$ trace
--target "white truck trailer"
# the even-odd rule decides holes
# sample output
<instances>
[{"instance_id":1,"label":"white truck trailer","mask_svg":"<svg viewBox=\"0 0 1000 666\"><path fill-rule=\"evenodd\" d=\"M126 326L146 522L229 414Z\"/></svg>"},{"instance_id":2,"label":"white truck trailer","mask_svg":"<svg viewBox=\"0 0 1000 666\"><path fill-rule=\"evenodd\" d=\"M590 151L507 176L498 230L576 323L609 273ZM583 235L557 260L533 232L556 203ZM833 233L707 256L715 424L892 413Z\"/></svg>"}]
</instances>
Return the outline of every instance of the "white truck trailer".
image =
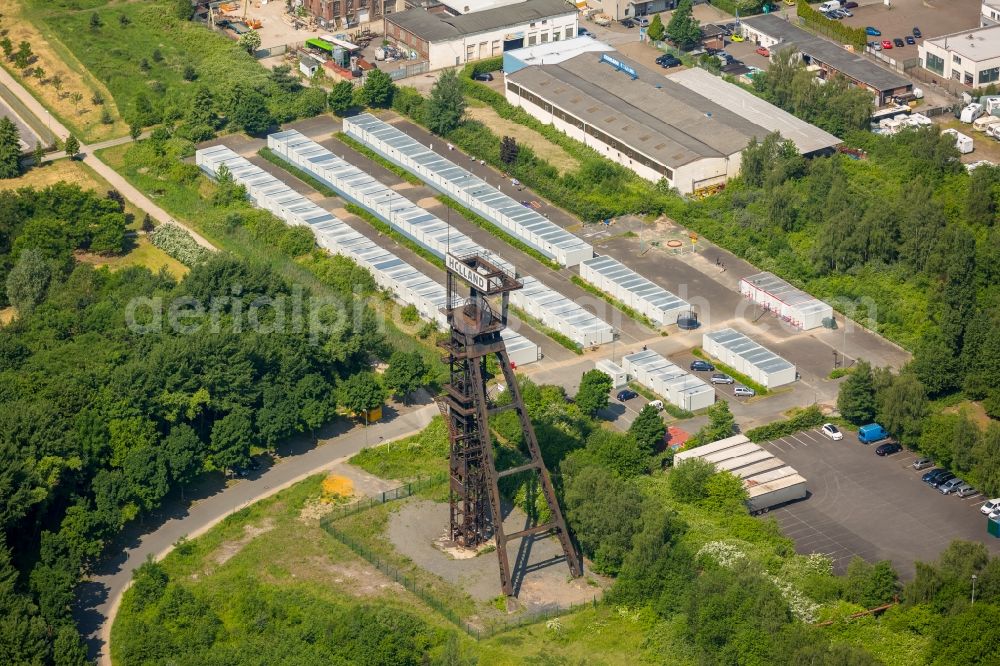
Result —
<instances>
[{"instance_id":1,"label":"white truck trailer","mask_svg":"<svg viewBox=\"0 0 1000 666\"><path fill-rule=\"evenodd\" d=\"M798 474L791 474L772 481L751 485L747 489L748 496L747 505L750 513L754 515L767 512L772 508L794 501L806 498L808 494L806 479Z\"/></svg>"}]
</instances>

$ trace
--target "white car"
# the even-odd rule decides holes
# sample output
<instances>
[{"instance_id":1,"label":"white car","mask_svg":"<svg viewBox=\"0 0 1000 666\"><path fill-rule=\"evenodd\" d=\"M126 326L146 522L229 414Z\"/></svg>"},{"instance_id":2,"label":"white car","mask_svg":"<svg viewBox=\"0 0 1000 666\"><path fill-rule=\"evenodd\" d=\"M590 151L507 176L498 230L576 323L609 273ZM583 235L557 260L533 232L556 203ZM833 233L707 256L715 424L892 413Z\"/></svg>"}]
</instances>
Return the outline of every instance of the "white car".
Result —
<instances>
[{"instance_id":1,"label":"white car","mask_svg":"<svg viewBox=\"0 0 1000 666\"><path fill-rule=\"evenodd\" d=\"M664 409L664 405L662 401L658 400L654 400L650 402L649 401L648 406L652 407L658 411L662 411Z\"/></svg>"},{"instance_id":2,"label":"white car","mask_svg":"<svg viewBox=\"0 0 1000 666\"><path fill-rule=\"evenodd\" d=\"M982 505L980 510L983 514L988 515L1000 511L1000 498L999 498L989 500Z\"/></svg>"},{"instance_id":3,"label":"white car","mask_svg":"<svg viewBox=\"0 0 1000 666\"><path fill-rule=\"evenodd\" d=\"M826 423L821 428L822 433L834 441L838 441L843 439L843 434L833 423Z\"/></svg>"}]
</instances>

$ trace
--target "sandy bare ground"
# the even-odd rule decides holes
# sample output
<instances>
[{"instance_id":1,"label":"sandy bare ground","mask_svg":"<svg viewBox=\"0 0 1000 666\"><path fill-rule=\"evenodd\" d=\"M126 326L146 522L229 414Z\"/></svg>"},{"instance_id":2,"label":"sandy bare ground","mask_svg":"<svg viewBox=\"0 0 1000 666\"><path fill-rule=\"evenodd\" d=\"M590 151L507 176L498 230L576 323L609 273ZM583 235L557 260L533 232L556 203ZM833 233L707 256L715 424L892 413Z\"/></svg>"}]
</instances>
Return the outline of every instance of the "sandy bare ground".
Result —
<instances>
[{"instance_id":1,"label":"sandy bare ground","mask_svg":"<svg viewBox=\"0 0 1000 666\"><path fill-rule=\"evenodd\" d=\"M488 127L498 136L512 136L519 143L530 147L538 157L543 158L551 164L561 173L574 170L579 167L579 163L563 149L550 141L537 132L523 125L503 119L491 107L475 107L469 106L466 111L466 116L471 119L479 121Z\"/></svg>"}]
</instances>

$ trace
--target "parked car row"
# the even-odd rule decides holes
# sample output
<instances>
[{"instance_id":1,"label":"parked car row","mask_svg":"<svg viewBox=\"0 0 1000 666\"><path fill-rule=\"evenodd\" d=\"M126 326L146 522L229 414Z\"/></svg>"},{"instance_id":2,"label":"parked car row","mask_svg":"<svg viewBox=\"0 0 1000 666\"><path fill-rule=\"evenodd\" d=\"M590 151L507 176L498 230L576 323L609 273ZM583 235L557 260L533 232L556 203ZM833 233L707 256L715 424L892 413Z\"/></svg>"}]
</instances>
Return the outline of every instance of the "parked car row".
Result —
<instances>
[{"instance_id":1,"label":"parked car row","mask_svg":"<svg viewBox=\"0 0 1000 666\"><path fill-rule=\"evenodd\" d=\"M907 45L916 45L916 40L922 38L922 33L919 28L915 26L912 31L912 35L907 35L902 38L884 39L880 41L876 40L868 42L868 46L874 51L889 50L895 47L902 48ZM878 29L868 25L865 29L867 36L880 37L881 33Z\"/></svg>"},{"instance_id":2,"label":"parked car row","mask_svg":"<svg viewBox=\"0 0 1000 666\"><path fill-rule=\"evenodd\" d=\"M733 394L737 397L753 397L757 394L754 389L741 384L737 384L733 378L723 373L716 373L714 365L707 361L695 359L689 366L690 370L697 372L713 372L714 374L710 377L710 381L713 385L718 384L728 384L733 385Z\"/></svg>"},{"instance_id":3,"label":"parked car row","mask_svg":"<svg viewBox=\"0 0 1000 666\"><path fill-rule=\"evenodd\" d=\"M922 475L921 480L945 495L954 494L960 497L968 497L979 493L977 490L953 473L943 468L936 468Z\"/></svg>"}]
</instances>

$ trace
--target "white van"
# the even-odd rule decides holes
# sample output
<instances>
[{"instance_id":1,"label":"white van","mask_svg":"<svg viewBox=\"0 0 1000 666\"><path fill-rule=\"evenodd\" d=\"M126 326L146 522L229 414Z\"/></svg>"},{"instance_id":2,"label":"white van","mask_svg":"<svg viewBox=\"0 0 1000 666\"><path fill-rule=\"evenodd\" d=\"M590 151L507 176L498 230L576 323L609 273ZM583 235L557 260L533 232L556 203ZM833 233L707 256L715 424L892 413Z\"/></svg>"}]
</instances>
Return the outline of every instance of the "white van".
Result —
<instances>
[{"instance_id":1,"label":"white van","mask_svg":"<svg viewBox=\"0 0 1000 666\"><path fill-rule=\"evenodd\" d=\"M821 12L828 12L834 10L841 9L842 3L837 0L829 0L821 4L818 9Z\"/></svg>"},{"instance_id":2,"label":"white van","mask_svg":"<svg viewBox=\"0 0 1000 666\"><path fill-rule=\"evenodd\" d=\"M999 509L1000 509L1000 498L998 498L989 500L983 504L980 510L984 515L988 515Z\"/></svg>"}]
</instances>

